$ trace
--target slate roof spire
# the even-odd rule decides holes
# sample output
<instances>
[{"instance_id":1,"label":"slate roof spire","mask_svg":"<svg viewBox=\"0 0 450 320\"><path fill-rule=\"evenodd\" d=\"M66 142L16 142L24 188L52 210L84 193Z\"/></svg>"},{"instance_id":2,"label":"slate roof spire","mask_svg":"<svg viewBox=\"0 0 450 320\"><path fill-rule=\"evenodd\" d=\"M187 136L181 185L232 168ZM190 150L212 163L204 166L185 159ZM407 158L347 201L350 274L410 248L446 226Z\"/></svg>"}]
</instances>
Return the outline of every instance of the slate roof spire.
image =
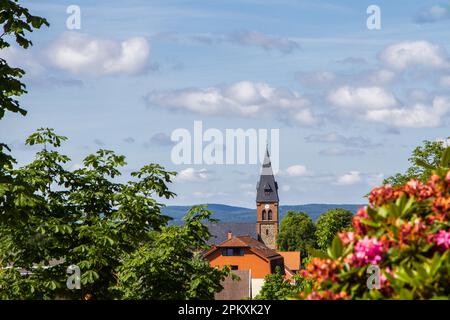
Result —
<instances>
[{"instance_id":1,"label":"slate roof spire","mask_svg":"<svg viewBox=\"0 0 450 320\"><path fill-rule=\"evenodd\" d=\"M278 186L275 180L271 164L269 151L267 145L261 172L260 179L257 185L257 191L256 202L260 202L264 203L271 202L279 202L278 193Z\"/></svg>"}]
</instances>

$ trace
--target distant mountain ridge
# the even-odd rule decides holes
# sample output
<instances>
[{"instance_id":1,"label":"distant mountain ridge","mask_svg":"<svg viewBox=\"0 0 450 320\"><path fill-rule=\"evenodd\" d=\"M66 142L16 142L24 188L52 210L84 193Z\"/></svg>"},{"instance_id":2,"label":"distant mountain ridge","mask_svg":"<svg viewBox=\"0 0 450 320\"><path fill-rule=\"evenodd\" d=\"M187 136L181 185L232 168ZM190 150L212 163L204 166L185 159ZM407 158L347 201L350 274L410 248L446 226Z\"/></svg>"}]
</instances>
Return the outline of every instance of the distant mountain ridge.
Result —
<instances>
[{"instance_id":1,"label":"distant mountain ridge","mask_svg":"<svg viewBox=\"0 0 450 320\"><path fill-rule=\"evenodd\" d=\"M208 209L214 212L213 218L218 219L223 222L255 222L256 216L256 209L219 204L208 204ZM306 204L302 205L280 205L280 221L285 214L289 210L306 212L314 221L323 213L330 209L337 208L343 208L355 213L364 204ZM172 223L179 224L182 218L191 207L192 206L168 206L162 209L164 214L168 215L174 219Z\"/></svg>"}]
</instances>

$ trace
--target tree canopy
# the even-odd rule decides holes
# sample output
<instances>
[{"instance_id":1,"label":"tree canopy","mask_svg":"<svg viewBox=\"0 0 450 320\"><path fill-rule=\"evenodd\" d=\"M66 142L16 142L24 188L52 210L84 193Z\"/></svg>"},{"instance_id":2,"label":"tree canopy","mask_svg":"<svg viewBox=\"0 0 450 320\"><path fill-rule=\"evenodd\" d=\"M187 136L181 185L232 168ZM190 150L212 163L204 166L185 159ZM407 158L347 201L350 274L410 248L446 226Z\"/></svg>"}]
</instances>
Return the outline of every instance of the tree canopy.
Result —
<instances>
[{"instance_id":1,"label":"tree canopy","mask_svg":"<svg viewBox=\"0 0 450 320\"><path fill-rule=\"evenodd\" d=\"M279 267L276 267L275 273L266 275L264 283L259 293L256 297L256 299L261 300L283 300L290 297L294 296L299 293L301 288L299 283L292 284L287 280L286 280ZM300 281L303 279L299 278L297 279Z\"/></svg>"},{"instance_id":2,"label":"tree canopy","mask_svg":"<svg viewBox=\"0 0 450 320\"><path fill-rule=\"evenodd\" d=\"M399 173L387 178L383 182L384 185L389 184L393 186L401 186L407 183L411 179L417 179L424 183L426 183L435 168L440 164L444 150L446 149L444 141L423 141L423 145L417 147L413 150L409 159L408 159L411 165L403 174Z\"/></svg>"},{"instance_id":3,"label":"tree canopy","mask_svg":"<svg viewBox=\"0 0 450 320\"><path fill-rule=\"evenodd\" d=\"M307 214L302 212L288 211L281 221L280 230L277 241L278 249L284 251L298 251L307 252L309 248L315 247L316 243L315 236L315 232L316 228L313 221Z\"/></svg>"},{"instance_id":4,"label":"tree canopy","mask_svg":"<svg viewBox=\"0 0 450 320\"><path fill-rule=\"evenodd\" d=\"M52 129L42 128L28 138L25 144L42 146L32 162L19 168L9 167L3 169L15 184L0 184L0 299L27 299L82 298L105 299L126 298L157 299L212 298L215 292L221 290L220 281L228 274L226 270L213 269L194 252L204 248L210 234L202 223L210 220L211 212L202 207L194 207L189 212L184 226L168 226L169 217L162 214L162 205L157 199L168 199L176 195L167 188L175 174L156 164L146 165L131 174L133 180L119 184L116 178L121 174L120 170L126 163L125 157L108 150L100 150L86 157L81 168L73 170L67 169L70 158L58 152L59 147L67 138L57 135ZM69 290L66 285L68 266L76 265L81 271L81 290Z\"/></svg>"},{"instance_id":5,"label":"tree canopy","mask_svg":"<svg viewBox=\"0 0 450 320\"><path fill-rule=\"evenodd\" d=\"M337 233L351 227L353 214L351 211L343 209L335 208L337 209L331 209L326 212L319 217L316 223L316 229L315 236L316 234L317 247L322 250L326 250L331 243L333 239Z\"/></svg>"},{"instance_id":6,"label":"tree canopy","mask_svg":"<svg viewBox=\"0 0 450 320\"><path fill-rule=\"evenodd\" d=\"M109 150L100 150L85 157L81 168L70 170L70 158L57 150L67 138L56 134L53 129L41 128L25 141L28 146L37 145L40 149L33 161L19 168L7 145L0 142L0 299L113 299L117 298L156 299L171 299L212 298L214 293L221 290L220 281L228 274L228 270L211 268L208 263L201 259L199 254L210 235L203 223L211 220L211 212L203 207L194 207L187 213L184 226L168 226L169 218L160 211L163 206L158 199L168 199L176 195L167 188L175 173L167 171L158 164L149 164L131 173L131 180L124 183L117 183L121 167L126 165L126 158ZM0 50L8 48L13 42L24 50L33 44L26 36L34 30L49 25L46 19L30 14L29 10L19 5L17 0L0 1L0 23L4 32L0 35ZM20 81L25 73L22 69L9 66L5 59L0 58L0 121L8 112L26 115L26 111L16 99L26 93L26 85ZM67 287L68 271L74 266L80 270L80 289Z\"/></svg>"},{"instance_id":7,"label":"tree canopy","mask_svg":"<svg viewBox=\"0 0 450 320\"><path fill-rule=\"evenodd\" d=\"M41 17L30 14L28 9L19 5L17 0L13 1L9 0L4 0L0 2L0 22L3 32L0 36L0 50L10 47L11 43L7 41L12 39L16 44L25 49L32 45L32 41L25 36L35 29L39 29L44 25L49 26L48 21ZM20 81L25 72L22 69L9 66L5 59L0 58L0 119L2 119L7 111L24 115L26 114L26 110L22 108L16 98L26 93L26 89L25 84Z\"/></svg>"}]
</instances>

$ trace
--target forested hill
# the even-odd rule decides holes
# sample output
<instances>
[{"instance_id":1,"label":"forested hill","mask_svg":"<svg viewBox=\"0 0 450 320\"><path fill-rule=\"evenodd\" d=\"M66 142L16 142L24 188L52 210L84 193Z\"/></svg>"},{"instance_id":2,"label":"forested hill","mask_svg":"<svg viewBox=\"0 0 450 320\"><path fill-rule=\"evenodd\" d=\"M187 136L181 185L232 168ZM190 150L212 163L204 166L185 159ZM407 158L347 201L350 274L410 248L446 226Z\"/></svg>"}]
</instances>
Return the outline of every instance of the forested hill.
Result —
<instances>
[{"instance_id":1,"label":"forested hill","mask_svg":"<svg viewBox=\"0 0 450 320\"><path fill-rule=\"evenodd\" d=\"M255 209L218 204L208 204L208 208L214 212L214 218L224 222L255 222ZM280 206L280 220L288 210L301 211L306 213L315 221L323 213L330 209L337 208L341 208L349 210L355 213L362 204L307 204L303 205L284 205ZM163 209L164 214L171 216L174 220L173 223L179 223L184 215L189 210L190 206L168 206Z\"/></svg>"}]
</instances>

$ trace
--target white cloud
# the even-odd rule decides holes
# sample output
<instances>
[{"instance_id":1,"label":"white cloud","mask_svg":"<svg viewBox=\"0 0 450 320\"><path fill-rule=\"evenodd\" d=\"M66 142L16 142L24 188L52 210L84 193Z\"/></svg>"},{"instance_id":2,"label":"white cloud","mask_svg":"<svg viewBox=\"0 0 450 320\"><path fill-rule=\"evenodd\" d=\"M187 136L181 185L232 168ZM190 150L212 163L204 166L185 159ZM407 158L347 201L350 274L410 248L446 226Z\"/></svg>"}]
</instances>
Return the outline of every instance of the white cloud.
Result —
<instances>
[{"instance_id":1,"label":"white cloud","mask_svg":"<svg viewBox=\"0 0 450 320\"><path fill-rule=\"evenodd\" d=\"M409 108L405 107L388 109L368 110L364 117L370 121L383 123L398 127L427 128L436 127L440 125L442 121L442 117L450 111L450 99L443 97L434 97L431 107L421 103L418 103Z\"/></svg>"},{"instance_id":2,"label":"white cloud","mask_svg":"<svg viewBox=\"0 0 450 320\"><path fill-rule=\"evenodd\" d=\"M437 4L426 8L422 8L416 15L414 18L415 22L420 24L427 23L432 23L445 20L450 19L450 7L447 5L441 4Z\"/></svg>"},{"instance_id":3,"label":"white cloud","mask_svg":"<svg viewBox=\"0 0 450 320\"><path fill-rule=\"evenodd\" d=\"M446 97L437 96L430 102L419 101L408 105L401 105L393 94L380 87L355 87L343 86L328 93L328 101L346 111L367 121L380 123L395 127L423 128L430 127L436 127L442 124L442 117L446 115L450 110L450 99Z\"/></svg>"},{"instance_id":4,"label":"white cloud","mask_svg":"<svg viewBox=\"0 0 450 320\"><path fill-rule=\"evenodd\" d=\"M201 34L187 35L189 36L173 33L160 33L154 36L154 39L174 42L179 43L198 43L206 45L234 44L235 45L253 47L258 47L267 51L279 51L285 54L288 54L294 51L301 49L301 45L297 40L285 37L270 35L256 31L240 31L229 34Z\"/></svg>"},{"instance_id":5,"label":"white cloud","mask_svg":"<svg viewBox=\"0 0 450 320\"><path fill-rule=\"evenodd\" d=\"M150 46L148 40L143 37L133 37L121 42L97 38L87 34L72 32L66 32L48 49L49 62L59 68L78 75L89 75L94 76L127 74L132 75L144 72L148 67L148 60L150 52Z\"/></svg>"},{"instance_id":6,"label":"white cloud","mask_svg":"<svg viewBox=\"0 0 450 320\"><path fill-rule=\"evenodd\" d=\"M337 73L329 71L305 72L301 71L296 73L297 80L305 87L322 89L325 87L351 85L361 86L362 83L368 86L379 86L388 84L392 82L397 78L397 74L391 70L384 68L380 69L371 69L353 73L343 72Z\"/></svg>"},{"instance_id":7,"label":"white cloud","mask_svg":"<svg viewBox=\"0 0 450 320\"><path fill-rule=\"evenodd\" d=\"M380 61L388 66L397 70L403 70L409 67L419 65L432 68L441 69L445 69L450 67L449 57L447 51L441 46L425 41L407 41L398 43L389 46L380 53L379 56Z\"/></svg>"},{"instance_id":8,"label":"white cloud","mask_svg":"<svg viewBox=\"0 0 450 320\"><path fill-rule=\"evenodd\" d=\"M362 178L360 172L356 171L351 171L350 173L342 175L343 176L338 177L337 182L337 184L342 185L353 185L361 182L362 180Z\"/></svg>"},{"instance_id":9,"label":"white cloud","mask_svg":"<svg viewBox=\"0 0 450 320\"><path fill-rule=\"evenodd\" d=\"M310 125L315 123L316 119L310 109L311 105L309 100L297 93L283 88L276 88L262 82L241 81L227 86L176 90L172 91L152 91L145 97L149 105L159 106L173 110L186 110L195 113L205 115L219 115L233 114L241 116L256 117L263 115L270 115L282 120L293 120L299 124Z\"/></svg>"},{"instance_id":10,"label":"white cloud","mask_svg":"<svg viewBox=\"0 0 450 320\"><path fill-rule=\"evenodd\" d=\"M286 38L267 35L263 33L254 31L245 31L243 32L238 32L231 35L228 39L233 42L243 45L252 46L257 46L262 48L266 50L278 50L284 53L290 53L295 50L299 50L301 47L297 41Z\"/></svg>"},{"instance_id":11,"label":"white cloud","mask_svg":"<svg viewBox=\"0 0 450 320\"><path fill-rule=\"evenodd\" d=\"M369 82L376 85L382 85L387 84L391 82L395 79L397 75L392 71L385 69L381 69L368 74L367 77Z\"/></svg>"},{"instance_id":12,"label":"white cloud","mask_svg":"<svg viewBox=\"0 0 450 320\"><path fill-rule=\"evenodd\" d=\"M288 167L286 170L287 175L294 177L305 176L309 175L309 173L306 167L302 165L295 165Z\"/></svg>"},{"instance_id":13,"label":"white cloud","mask_svg":"<svg viewBox=\"0 0 450 320\"><path fill-rule=\"evenodd\" d=\"M421 89L414 88L407 91L407 99L412 100L410 101L422 102L431 101L433 97L432 96L428 91Z\"/></svg>"},{"instance_id":14,"label":"white cloud","mask_svg":"<svg viewBox=\"0 0 450 320\"><path fill-rule=\"evenodd\" d=\"M374 144L370 140L365 138L361 136L351 136L347 137L342 135L335 132L328 132L330 133L316 134L312 134L305 137L305 141L312 143L320 143L335 144L339 144L350 147L363 148L376 147L380 145Z\"/></svg>"},{"instance_id":15,"label":"white cloud","mask_svg":"<svg viewBox=\"0 0 450 320\"><path fill-rule=\"evenodd\" d=\"M193 191L193 196L199 198L211 198L219 196L225 196L229 194L222 192L211 192L195 191L194 193Z\"/></svg>"},{"instance_id":16,"label":"white cloud","mask_svg":"<svg viewBox=\"0 0 450 320\"><path fill-rule=\"evenodd\" d=\"M340 107L350 109L380 109L389 108L397 105L397 100L393 94L380 87L375 86L367 87L357 87L343 86L331 91L328 95L328 100L333 104Z\"/></svg>"},{"instance_id":17,"label":"white cloud","mask_svg":"<svg viewBox=\"0 0 450 320\"><path fill-rule=\"evenodd\" d=\"M0 57L6 60L10 66L17 67L24 69L27 75L33 77L41 75L45 73L45 68L39 60L32 55L31 51L12 46L7 48L0 50Z\"/></svg>"},{"instance_id":18,"label":"white cloud","mask_svg":"<svg viewBox=\"0 0 450 320\"><path fill-rule=\"evenodd\" d=\"M182 170L176 175L175 180L175 181L182 182L191 182L206 181L210 179L210 173L209 171L205 169L195 170L195 169L191 167Z\"/></svg>"}]
</instances>

